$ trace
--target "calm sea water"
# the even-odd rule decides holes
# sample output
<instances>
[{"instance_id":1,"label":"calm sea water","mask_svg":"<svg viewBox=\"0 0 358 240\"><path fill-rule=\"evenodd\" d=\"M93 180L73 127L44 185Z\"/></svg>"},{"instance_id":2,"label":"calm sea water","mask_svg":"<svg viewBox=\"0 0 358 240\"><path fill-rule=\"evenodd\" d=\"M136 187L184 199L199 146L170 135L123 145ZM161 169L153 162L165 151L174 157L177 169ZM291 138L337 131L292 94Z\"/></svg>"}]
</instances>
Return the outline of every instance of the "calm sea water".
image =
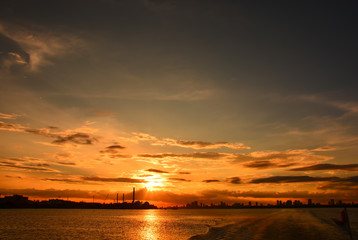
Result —
<instances>
[{"instance_id":1,"label":"calm sea water","mask_svg":"<svg viewBox=\"0 0 358 240\"><path fill-rule=\"evenodd\" d=\"M165 240L206 239L303 239L321 239L348 240L349 236L333 222L331 218L340 218L340 209L224 209L218 210L212 209L206 210L202 209L194 210L185 209L173 210L106 210L96 209L92 210L74 209L0 209L0 239L109 239L148 240L161 239ZM358 209L348 209L354 239L358 239Z\"/></svg>"}]
</instances>

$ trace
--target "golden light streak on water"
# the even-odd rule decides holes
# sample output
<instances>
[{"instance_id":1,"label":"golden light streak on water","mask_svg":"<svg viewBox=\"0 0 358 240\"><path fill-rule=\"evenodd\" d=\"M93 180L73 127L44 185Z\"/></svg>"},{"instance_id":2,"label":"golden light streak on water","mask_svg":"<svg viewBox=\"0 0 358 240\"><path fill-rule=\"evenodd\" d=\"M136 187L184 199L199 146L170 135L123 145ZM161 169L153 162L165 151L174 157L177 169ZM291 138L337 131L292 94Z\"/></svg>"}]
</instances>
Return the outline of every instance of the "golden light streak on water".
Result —
<instances>
[{"instance_id":1,"label":"golden light streak on water","mask_svg":"<svg viewBox=\"0 0 358 240\"><path fill-rule=\"evenodd\" d=\"M155 240L160 238L159 234L158 236L157 219L157 215L158 211L148 210L146 210L146 214L144 217L144 221L145 223L144 228L141 229L141 239L146 240Z\"/></svg>"}]
</instances>

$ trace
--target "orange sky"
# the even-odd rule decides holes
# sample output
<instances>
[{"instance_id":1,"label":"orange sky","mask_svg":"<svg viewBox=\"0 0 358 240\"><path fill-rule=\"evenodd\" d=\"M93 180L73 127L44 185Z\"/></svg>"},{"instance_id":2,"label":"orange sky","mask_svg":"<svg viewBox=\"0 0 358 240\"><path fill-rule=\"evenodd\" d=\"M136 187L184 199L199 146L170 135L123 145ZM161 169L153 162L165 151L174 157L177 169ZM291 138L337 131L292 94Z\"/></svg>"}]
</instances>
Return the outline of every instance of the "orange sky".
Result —
<instances>
[{"instance_id":1,"label":"orange sky","mask_svg":"<svg viewBox=\"0 0 358 240\"><path fill-rule=\"evenodd\" d=\"M94 195L98 202L111 201L119 194L125 193L130 199L132 187L137 188L139 200L157 202L163 205L183 204L196 200L208 203L257 201L262 203L273 202L277 199L311 199L325 203L332 198L349 202L358 200L357 182L358 128L357 68L356 63L358 37L352 30L358 21L351 3L340 3L339 7L328 2L324 7L308 1L293 3L258 4L230 1L223 3L212 1L187 2L139 0L135 1L64 1L27 3L27 1L5 1L0 4L0 156L0 194L23 194L33 199L62 198L92 200Z\"/></svg>"}]
</instances>

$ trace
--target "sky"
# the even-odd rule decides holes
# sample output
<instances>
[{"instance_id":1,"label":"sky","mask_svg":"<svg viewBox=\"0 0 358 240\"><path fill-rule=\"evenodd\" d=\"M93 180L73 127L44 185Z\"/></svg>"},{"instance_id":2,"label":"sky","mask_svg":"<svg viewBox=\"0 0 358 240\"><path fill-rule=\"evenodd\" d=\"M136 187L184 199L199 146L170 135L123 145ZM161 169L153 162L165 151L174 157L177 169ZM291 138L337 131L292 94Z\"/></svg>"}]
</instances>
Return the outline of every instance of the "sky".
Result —
<instances>
[{"instance_id":1,"label":"sky","mask_svg":"<svg viewBox=\"0 0 358 240\"><path fill-rule=\"evenodd\" d=\"M212 203L223 201L230 203L254 201L271 204L277 200L300 199L306 203L308 198L326 204L331 198L347 202L358 201L358 90L358 5L356 1L265 1L195 0L191 1L157 0L31 0L5 0L0 3L0 195L23 194L32 199L66 198L76 200L111 202L119 194L130 200L133 186L137 191L137 199L165 206L197 201Z\"/></svg>"}]
</instances>

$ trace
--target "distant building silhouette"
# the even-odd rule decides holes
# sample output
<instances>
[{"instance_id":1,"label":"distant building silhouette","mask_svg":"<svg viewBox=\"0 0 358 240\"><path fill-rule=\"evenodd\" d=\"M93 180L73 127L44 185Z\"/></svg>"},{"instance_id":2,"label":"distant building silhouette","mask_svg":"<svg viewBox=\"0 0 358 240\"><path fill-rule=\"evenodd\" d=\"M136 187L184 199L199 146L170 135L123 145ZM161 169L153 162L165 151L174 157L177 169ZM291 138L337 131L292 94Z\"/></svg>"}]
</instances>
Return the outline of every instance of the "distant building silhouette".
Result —
<instances>
[{"instance_id":1,"label":"distant building silhouette","mask_svg":"<svg viewBox=\"0 0 358 240\"><path fill-rule=\"evenodd\" d=\"M103 203L103 204L92 201L91 203L87 202L77 202L59 199L52 199L41 201L32 201L28 200L28 198L21 195L14 195L12 196L5 196L4 198L0 198L0 208L58 208L79 209L77 208L84 209L156 209L157 207L148 203L148 202L143 203L139 201L136 201L132 203L125 203L127 202L119 203L114 202L109 204Z\"/></svg>"},{"instance_id":2,"label":"distant building silhouette","mask_svg":"<svg viewBox=\"0 0 358 240\"><path fill-rule=\"evenodd\" d=\"M132 203L136 202L135 201L135 187L133 187L133 199Z\"/></svg>"}]
</instances>

